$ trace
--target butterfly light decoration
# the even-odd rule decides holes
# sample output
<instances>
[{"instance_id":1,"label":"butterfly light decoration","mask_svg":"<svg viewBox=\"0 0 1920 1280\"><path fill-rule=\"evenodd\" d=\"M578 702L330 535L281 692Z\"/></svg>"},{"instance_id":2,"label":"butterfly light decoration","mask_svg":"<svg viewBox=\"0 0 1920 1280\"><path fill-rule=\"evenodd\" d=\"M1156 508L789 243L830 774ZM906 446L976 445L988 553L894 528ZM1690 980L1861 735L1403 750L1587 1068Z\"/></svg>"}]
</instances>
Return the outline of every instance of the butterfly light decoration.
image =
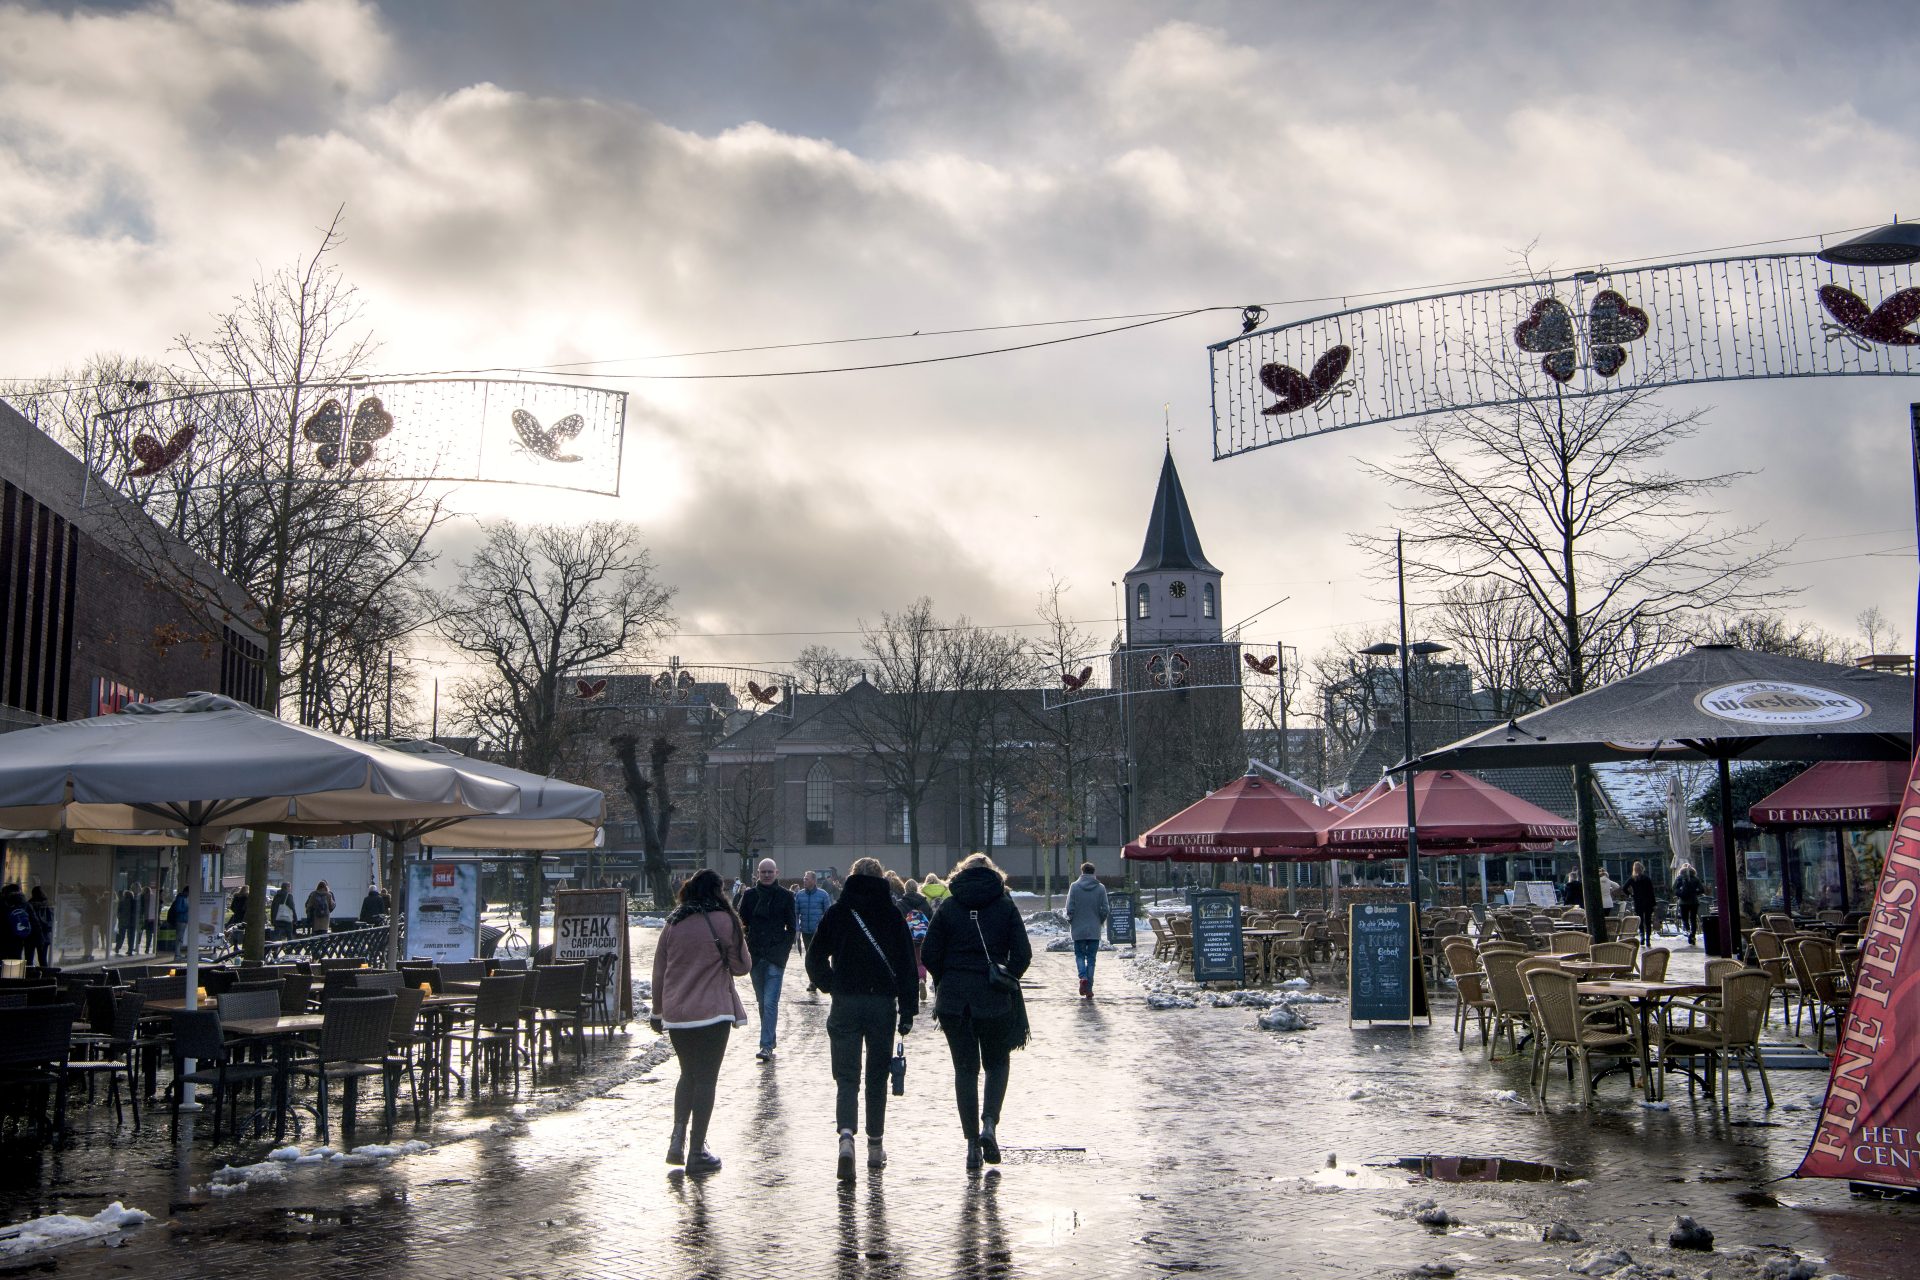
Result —
<instances>
[{"instance_id":1,"label":"butterfly light decoration","mask_svg":"<svg viewBox=\"0 0 1920 1280\"><path fill-rule=\"evenodd\" d=\"M585 428L585 421L581 414L570 414L544 427L536 416L523 409L515 409L511 415L512 423L522 445L530 452L546 460L559 463L573 463L581 460L581 455L561 452L562 448Z\"/></svg>"},{"instance_id":2,"label":"butterfly light decoration","mask_svg":"<svg viewBox=\"0 0 1920 1280\"><path fill-rule=\"evenodd\" d=\"M1820 287L1818 294L1821 304L1833 320L1822 325L1828 341L1843 340L1863 351L1871 350L1871 344L1908 347L1920 346L1920 335L1912 327L1920 318L1920 287L1910 287L1898 291L1874 308L1858 295L1841 286L1830 284Z\"/></svg>"},{"instance_id":3,"label":"butterfly light decoration","mask_svg":"<svg viewBox=\"0 0 1920 1280\"><path fill-rule=\"evenodd\" d=\"M1334 397L1354 394L1350 381L1342 381L1352 356L1351 348L1344 343L1331 348L1317 360L1309 372L1304 375L1292 366L1276 362L1263 365L1258 373L1262 384L1279 398L1277 402L1261 410L1263 417L1290 414L1316 405Z\"/></svg>"},{"instance_id":4,"label":"butterfly light decoration","mask_svg":"<svg viewBox=\"0 0 1920 1280\"><path fill-rule=\"evenodd\" d=\"M188 425L179 429L164 444L150 434L143 432L137 433L130 443L130 450L140 464L126 472L129 479L147 478L159 474L181 458L186 452L197 432L196 426Z\"/></svg>"},{"instance_id":5,"label":"butterfly light decoration","mask_svg":"<svg viewBox=\"0 0 1920 1280\"><path fill-rule=\"evenodd\" d=\"M1077 675L1070 673L1063 672L1061 677L1064 688L1068 693L1080 690L1086 686L1093 674L1092 666L1085 666Z\"/></svg>"},{"instance_id":6,"label":"butterfly light decoration","mask_svg":"<svg viewBox=\"0 0 1920 1280\"><path fill-rule=\"evenodd\" d=\"M1523 351L1541 355L1540 368L1557 383L1569 383L1579 369L1579 338L1570 309L1556 297L1550 296L1535 302L1527 318L1514 329L1514 341ZM1650 325L1645 311L1628 303L1620 293L1608 288L1597 293L1589 306L1587 341L1590 368L1602 378L1611 378L1623 368L1627 359L1625 344L1645 337Z\"/></svg>"},{"instance_id":7,"label":"butterfly light decoration","mask_svg":"<svg viewBox=\"0 0 1920 1280\"><path fill-rule=\"evenodd\" d=\"M345 446L345 460L350 469L363 465L374 456L376 442L391 433L394 427L394 417L385 409L379 396L370 396L360 401L353 414L351 424L347 426L344 411L338 400L329 397L307 421L303 429L306 439L316 445L315 457L322 467L330 468L341 462L343 442Z\"/></svg>"},{"instance_id":8,"label":"butterfly light decoration","mask_svg":"<svg viewBox=\"0 0 1920 1280\"><path fill-rule=\"evenodd\" d=\"M609 682L603 678L598 680L591 681L584 679L576 679L576 693L578 698L584 701L597 699L605 694Z\"/></svg>"},{"instance_id":9,"label":"butterfly light decoration","mask_svg":"<svg viewBox=\"0 0 1920 1280\"><path fill-rule=\"evenodd\" d=\"M1175 686L1184 683L1192 662L1183 652L1175 651L1168 655L1155 654L1146 659L1145 667L1151 683L1160 687Z\"/></svg>"},{"instance_id":10,"label":"butterfly light decoration","mask_svg":"<svg viewBox=\"0 0 1920 1280\"><path fill-rule=\"evenodd\" d=\"M777 686L766 688L759 686L756 682L749 680L746 685L750 696L758 703L769 706L776 704L780 698L781 690Z\"/></svg>"},{"instance_id":11,"label":"butterfly light decoration","mask_svg":"<svg viewBox=\"0 0 1920 1280\"><path fill-rule=\"evenodd\" d=\"M1278 661L1278 654L1269 655L1263 658L1257 657L1252 653L1243 654L1243 659L1247 667L1257 674L1271 675L1276 673Z\"/></svg>"}]
</instances>

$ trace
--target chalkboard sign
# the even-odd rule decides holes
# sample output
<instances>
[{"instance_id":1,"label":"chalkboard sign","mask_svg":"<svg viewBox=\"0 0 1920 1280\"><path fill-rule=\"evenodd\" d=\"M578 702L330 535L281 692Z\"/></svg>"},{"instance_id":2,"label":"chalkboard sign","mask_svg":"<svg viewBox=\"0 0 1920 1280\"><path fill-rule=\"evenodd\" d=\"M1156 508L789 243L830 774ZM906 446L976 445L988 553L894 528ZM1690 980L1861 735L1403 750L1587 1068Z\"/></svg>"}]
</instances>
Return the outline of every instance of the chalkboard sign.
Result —
<instances>
[{"instance_id":1,"label":"chalkboard sign","mask_svg":"<svg viewBox=\"0 0 1920 1280\"><path fill-rule=\"evenodd\" d=\"M1392 1022L1410 1023L1428 1015L1424 975L1419 964L1411 903L1357 904L1350 906L1349 941L1349 1021Z\"/></svg>"},{"instance_id":2,"label":"chalkboard sign","mask_svg":"<svg viewBox=\"0 0 1920 1280\"><path fill-rule=\"evenodd\" d=\"M1128 892L1110 892L1108 896L1110 915L1107 923L1108 941L1118 945L1129 945L1135 943L1135 894Z\"/></svg>"},{"instance_id":3,"label":"chalkboard sign","mask_svg":"<svg viewBox=\"0 0 1920 1280\"><path fill-rule=\"evenodd\" d=\"M1209 890L1192 893L1192 947L1193 977L1196 982L1245 982L1242 928L1238 895L1230 892Z\"/></svg>"}]
</instances>

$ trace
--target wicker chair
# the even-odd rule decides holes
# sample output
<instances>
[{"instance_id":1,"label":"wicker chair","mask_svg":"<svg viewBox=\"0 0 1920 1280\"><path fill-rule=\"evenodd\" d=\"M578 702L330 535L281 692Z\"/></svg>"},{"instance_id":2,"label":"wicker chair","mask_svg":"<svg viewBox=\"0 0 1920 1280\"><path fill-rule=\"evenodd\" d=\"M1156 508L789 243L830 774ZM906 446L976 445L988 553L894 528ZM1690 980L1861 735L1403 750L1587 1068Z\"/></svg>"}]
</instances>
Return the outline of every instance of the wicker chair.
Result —
<instances>
[{"instance_id":1,"label":"wicker chair","mask_svg":"<svg viewBox=\"0 0 1920 1280\"><path fill-rule=\"evenodd\" d=\"M214 1008L174 1011L171 1016L171 1052L173 1060L173 1080L168 1089L171 1099L171 1136L177 1136L179 1115L187 1088L204 1085L213 1089L214 1141L220 1141L224 1122L222 1106L223 1094L237 1124L237 1097L242 1088L252 1086L257 1101L261 1085L277 1076L277 1067L269 1063L249 1063L236 1060L223 1031L222 1013ZM190 1059L196 1063L193 1072L186 1071L185 1062ZM237 997L229 994L221 1003L230 1003Z\"/></svg>"},{"instance_id":2,"label":"wicker chair","mask_svg":"<svg viewBox=\"0 0 1920 1280\"><path fill-rule=\"evenodd\" d=\"M1446 943L1443 953L1456 987L1455 1025L1459 1049L1463 1050L1467 1015L1471 1009L1477 1020L1484 1046L1488 1040L1488 1021L1494 1010L1493 1001L1488 993L1486 975L1481 971L1478 952L1470 942L1455 939Z\"/></svg>"},{"instance_id":3,"label":"wicker chair","mask_svg":"<svg viewBox=\"0 0 1920 1280\"><path fill-rule=\"evenodd\" d=\"M1174 940L1170 929L1163 917L1155 915L1147 917L1154 934L1154 946L1153 955L1155 959L1171 960L1174 953Z\"/></svg>"},{"instance_id":4,"label":"wicker chair","mask_svg":"<svg viewBox=\"0 0 1920 1280\"><path fill-rule=\"evenodd\" d=\"M1665 982L1672 952L1669 948L1648 948L1641 952L1638 958L1640 979L1647 982Z\"/></svg>"},{"instance_id":5,"label":"wicker chair","mask_svg":"<svg viewBox=\"0 0 1920 1280\"><path fill-rule=\"evenodd\" d=\"M1550 949L1557 954L1568 954L1585 955L1591 952L1593 945L1591 938L1584 932L1561 930L1548 935L1547 942Z\"/></svg>"},{"instance_id":6,"label":"wicker chair","mask_svg":"<svg viewBox=\"0 0 1920 1280\"><path fill-rule=\"evenodd\" d=\"M315 1056L290 1064L294 1074L314 1077L317 1089L316 1118L321 1142L328 1142L328 1085L338 1081L343 1087L342 1136L350 1141L354 1127L358 1081L377 1076L383 1080L386 1127L390 1133L394 1120L397 1074L387 1063L387 1052L396 995L352 996L338 992L328 1000Z\"/></svg>"},{"instance_id":7,"label":"wicker chair","mask_svg":"<svg viewBox=\"0 0 1920 1280\"><path fill-rule=\"evenodd\" d=\"M1487 1044L1487 1056L1492 1059L1502 1033L1506 1033L1510 1048L1517 1054L1519 1032L1532 1030L1532 1013L1525 986L1517 969L1524 956L1517 952L1496 951L1483 953L1481 957L1492 1007L1492 1032Z\"/></svg>"},{"instance_id":8,"label":"wicker chair","mask_svg":"<svg viewBox=\"0 0 1920 1280\"><path fill-rule=\"evenodd\" d=\"M1751 1090L1745 1063L1750 1060L1759 1071L1768 1107L1774 1104L1759 1039L1766 1022L1771 999L1770 982L1763 969L1739 969L1720 978L1718 998L1670 1002L1663 1014L1659 1036L1662 1063L1678 1058L1692 1060L1705 1055L1707 1087L1711 1095L1716 1057L1719 1064L1721 1105L1727 1107L1731 1065L1738 1061L1744 1085ZM1676 1015L1684 1013L1689 1017L1686 1026L1676 1025Z\"/></svg>"},{"instance_id":9,"label":"wicker chair","mask_svg":"<svg viewBox=\"0 0 1920 1280\"><path fill-rule=\"evenodd\" d=\"M90 1008L90 1023L95 1031L83 1040L89 1056L69 1060L66 1069L69 1075L86 1080L88 1103L92 1102L94 1078L107 1076L109 1097L114 1107L116 1125L124 1120L120 1091L120 1079L125 1076L127 1092L131 1099L135 1129L139 1126L139 1090L134 1079L134 1053L151 1043L140 1036L140 1025L146 1000L139 993L109 988L95 988L88 993L90 1007L105 1003L104 1028Z\"/></svg>"},{"instance_id":10,"label":"wicker chair","mask_svg":"<svg viewBox=\"0 0 1920 1280\"><path fill-rule=\"evenodd\" d=\"M1622 939L1596 943L1591 946L1588 957L1595 963L1620 965L1630 970L1635 966L1639 947L1637 940L1626 940Z\"/></svg>"},{"instance_id":11,"label":"wicker chair","mask_svg":"<svg viewBox=\"0 0 1920 1280\"><path fill-rule=\"evenodd\" d=\"M466 1038L468 1071L477 1094L481 1076L490 1064L493 1068L491 1076L496 1088L507 1067L511 1068L516 1092L518 1088L519 1024L522 990L527 980L527 975L515 973L483 978Z\"/></svg>"},{"instance_id":12,"label":"wicker chair","mask_svg":"<svg viewBox=\"0 0 1920 1280\"><path fill-rule=\"evenodd\" d=\"M1836 947L1830 940L1814 937L1801 937L1793 940L1791 947L1796 960L1796 973L1806 990L1803 1005L1811 1010L1815 1021L1817 1046L1823 1053L1825 1025L1829 1019L1834 1023L1837 1038L1850 1001L1851 985Z\"/></svg>"},{"instance_id":13,"label":"wicker chair","mask_svg":"<svg viewBox=\"0 0 1920 1280\"><path fill-rule=\"evenodd\" d=\"M1637 1059L1640 1046L1636 1025L1626 1001L1607 1001L1597 1005L1582 1003L1577 995L1578 978L1549 964L1532 968L1525 976L1538 1020L1538 1032L1534 1045L1534 1061L1530 1079L1536 1098L1544 1102L1546 1080L1555 1053L1567 1056L1570 1073L1578 1062L1581 1106L1590 1108L1593 1091L1591 1057L1594 1053Z\"/></svg>"}]
</instances>

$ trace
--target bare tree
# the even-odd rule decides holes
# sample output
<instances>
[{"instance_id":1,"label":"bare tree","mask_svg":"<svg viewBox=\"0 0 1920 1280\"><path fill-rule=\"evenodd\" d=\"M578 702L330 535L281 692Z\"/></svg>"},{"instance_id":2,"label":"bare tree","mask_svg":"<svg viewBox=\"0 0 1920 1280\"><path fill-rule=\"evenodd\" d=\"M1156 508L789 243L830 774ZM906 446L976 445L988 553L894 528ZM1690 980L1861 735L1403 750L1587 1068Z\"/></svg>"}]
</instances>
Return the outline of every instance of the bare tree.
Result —
<instances>
[{"instance_id":1,"label":"bare tree","mask_svg":"<svg viewBox=\"0 0 1920 1280\"><path fill-rule=\"evenodd\" d=\"M1790 620L1773 611L1750 611L1708 619L1699 638L1701 642L1734 645L1744 649L1827 662L1842 662L1849 656L1846 642L1809 622Z\"/></svg>"},{"instance_id":2,"label":"bare tree","mask_svg":"<svg viewBox=\"0 0 1920 1280\"><path fill-rule=\"evenodd\" d=\"M670 737L655 737L650 744L647 770L643 775L637 759L637 738L623 733L612 740L611 744L620 763L623 777L641 831L643 847L643 867L656 910L665 911L672 903L672 885L666 848L675 809L669 779L669 764L678 746Z\"/></svg>"},{"instance_id":3,"label":"bare tree","mask_svg":"<svg viewBox=\"0 0 1920 1280\"><path fill-rule=\"evenodd\" d=\"M1869 655L1902 648L1901 631L1888 620L1877 605L1871 605L1856 615L1855 623L1865 647L1864 652Z\"/></svg>"},{"instance_id":4,"label":"bare tree","mask_svg":"<svg viewBox=\"0 0 1920 1280\"><path fill-rule=\"evenodd\" d=\"M1544 652L1539 635L1540 620L1537 612L1498 581L1484 580L1457 584L1444 590L1424 620L1420 631L1450 645L1456 659L1468 668L1486 716L1505 720L1535 709L1541 704L1541 689L1549 679L1542 666Z\"/></svg>"},{"instance_id":5,"label":"bare tree","mask_svg":"<svg viewBox=\"0 0 1920 1280\"><path fill-rule=\"evenodd\" d=\"M673 589L658 582L649 552L640 545L637 526L603 520L581 525L521 525L506 521L487 525L484 544L463 564L456 589L434 596L440 634L456 649L480 661L487 674L455 684L452 697L459 716L473 729L503 744L530 772L549 773L561 767L569 742L584 740L570 720L569 680L609 660L633 655L670 623Z\"/></svg>"},{"instance_id":6,"label":"bare tree","mask_svg":"<svg viewBox=\"0 0 1920 1280\"><path fill-rule=\"evenodd\" d=\"M1018 640L984 628L962 624L946 633L947 681L953 691L952 713L956 718L955 734L956 764L967 810L967 847L990 853L1011 834L1011 798L1030 762L1031 738L1015 708L1031 698L1028 655Z\"/></svg>"},{"instance_id":7,"label":"bare tree","mask_svg":"<svg viewBox=\"0 0 1920 1280\"><path fill-rule=\"evenodd\" d=\"M802 649L793 664L795 693L831 695L843 693L860 680L861 672L859 660L822 645L810 644Z\"/></svg>"},{"instance_id":8,"label":"bare tree","mask_svg":"<svg viewBox=\"0 0 1920 1280\"><path fill-rule=\"evenodd\" d=\"M1069 695L1069 685L1095 658L1098 642L1072 622L1064 600L1069 588L1056 579L1039 601L1040 634L1029 646L1029 667L1035 684L1060 691L1060 698L1050 710L1037 697L1020 701L1032 746L1017 810L1021 825L1050 852L1045 879L1050 906L1054 881L1060 877L1062 851L1078 843L1094 826L1101 806L1100 797L1114 794L1124 763L1119 736L1116 699L1077 700Z\"/></svg>"},{"instance_id":9,"label":"bare tree","mask_svg":"<svg viewBox=\"0 0 1920 1280\"><path fill-rule=\"evenodd\" d=\"M1407 497L1400 511L1410 579L1445 585L1489 584L1528 609L1537 621L1549 696L1573 696L1667 655L1686 642L1701 616L1761 604L1775 595L1761 584L1781 549L1752 546L1753 529L1723 528L1704 500L1736 479L1739 473L1684 477L1661 465L1664 452L1693 433L1701 415L1664 413L1643 388L1588 398L1533 395L1520 360L1485 354L1483 366L1507 387L1512 403L1419 420L1405 430L1410 450L1397 464L1368 468ZM1597 827L1590 767L1575 766L1575 783L1583 875L1589 901L1599 901ZM1394 537L1378 534L1357 539L1387 571L1393 565Z\"/></svg>"},{"instance_id":10,"label":"bare tree","mask_svg":"<svg viewBox=\"0 0 1920 1280\"><path fill-rule=\"evenodd\" d=\"M707 790L713 826L723 849L736 849L740 859L740 878L749 882L753 879L751 866L757 847L764 843L774 830L778 811L778 791L771 762L759 760L724 767L726 771L713 777Z\"/></svg>"}]
</instances>

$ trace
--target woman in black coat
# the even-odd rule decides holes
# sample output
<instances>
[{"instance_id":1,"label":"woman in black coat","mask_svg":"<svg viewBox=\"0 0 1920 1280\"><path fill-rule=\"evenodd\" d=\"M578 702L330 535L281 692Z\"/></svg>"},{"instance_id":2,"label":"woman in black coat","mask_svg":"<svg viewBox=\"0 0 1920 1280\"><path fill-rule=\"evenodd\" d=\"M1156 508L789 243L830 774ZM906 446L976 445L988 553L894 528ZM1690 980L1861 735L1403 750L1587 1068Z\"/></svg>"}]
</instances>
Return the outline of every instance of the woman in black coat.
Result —
<instances>
[{"instance_id":1,"label":"woman in black coat","mask_svg":"<svg viewBox=\"0 0 1920 1280\"><path fill-rule=\"evenodd\" d=\"M936 986L936 1010L954 1062L956 1101L967 1142L967 1169L978 1170L983 1161L998 1164L997 1124L1009 1081L1011 1051L1025 1045L1028 1029L1025 1007L1018 991L995 990L990 979L990 958L1016 981L1030 966L1032 953L1024 922L1006 890L1004 875L986 854L975 853L961 862L948 882L950 892L933 917L921 956ZM985 1070L985 1097L979 1100L979 1075Z\"/></svg>"},{"instance_id":2,"label":"woman in black coat","mask_svg":"<svg viewBox=\"0 0 1920 1280\"><path fill-rule=\"evenodd\" d=\"M1638 916L1640 941L1643 948L1652 946L1653 921L1657 906L1655 886L1649 875L1643 862L1634 861L1625 889L1633 911Z\"/></svg>"}]
</instances>

